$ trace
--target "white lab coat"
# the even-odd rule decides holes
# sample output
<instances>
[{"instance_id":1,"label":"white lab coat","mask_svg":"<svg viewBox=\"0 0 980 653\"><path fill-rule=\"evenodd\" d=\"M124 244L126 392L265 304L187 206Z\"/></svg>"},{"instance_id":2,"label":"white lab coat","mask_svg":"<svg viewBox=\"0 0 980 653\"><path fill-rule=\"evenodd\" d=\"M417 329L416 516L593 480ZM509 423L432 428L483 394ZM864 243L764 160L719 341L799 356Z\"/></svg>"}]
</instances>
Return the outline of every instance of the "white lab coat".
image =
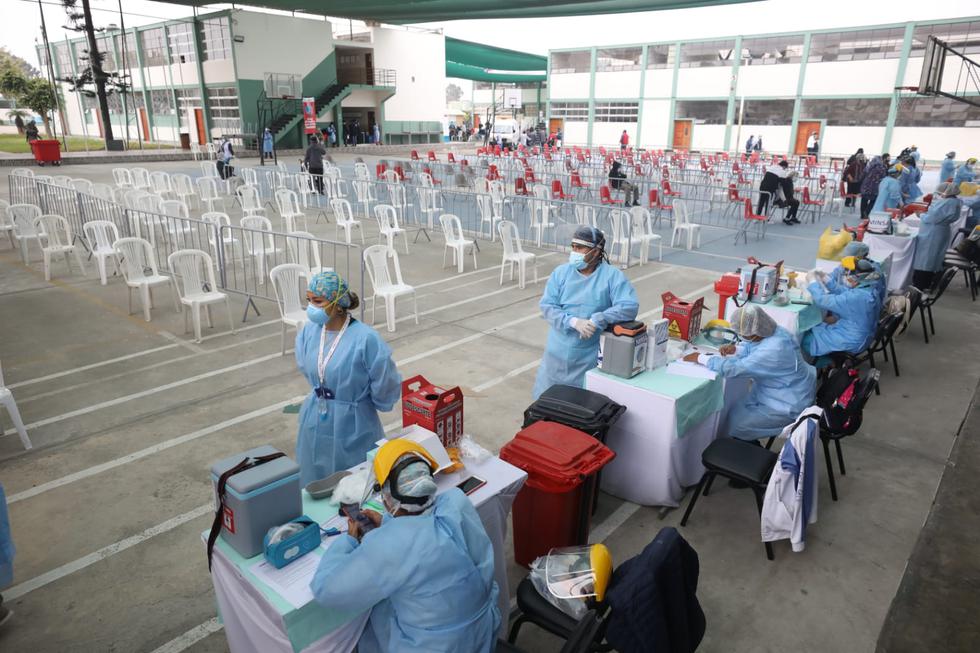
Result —
<instances>
[{"instance_id":1,"label":"white lab coat","mask_svg":"<svg viewBox=\"0 0 980 653\"><path fill-rule=\"evenodd\" d=\"M787 438L769 481L765 496L761 518L761 541L768 542L783 539L790 539L793 552L804 551L807 525L817 521L817 484L815 443L819 436L819 425L816 419L799 420L806 416L820 417L824 411L816 406L811 406L803 411L796 420L783 430L781 437Z\"/></svg>"}]
</instances>

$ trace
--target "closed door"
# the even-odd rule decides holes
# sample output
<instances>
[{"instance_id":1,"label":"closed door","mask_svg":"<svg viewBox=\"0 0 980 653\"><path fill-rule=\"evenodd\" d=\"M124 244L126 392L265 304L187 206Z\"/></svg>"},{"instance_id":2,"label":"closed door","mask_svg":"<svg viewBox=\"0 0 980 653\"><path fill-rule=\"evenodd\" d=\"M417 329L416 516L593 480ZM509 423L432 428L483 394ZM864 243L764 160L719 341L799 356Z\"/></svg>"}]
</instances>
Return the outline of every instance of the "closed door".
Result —
<instances>
[{"instance_id":1,"label":"closed door","mask_svg":"<svg viewBox=\"0 0 980 653\"><path fill-rule=\"evenodd\" d=\"M204 120L203 109L195 108L194 111L195 121L197 129L198 143L204 146L207 142Z\"/></svg>"},{"instance_id":2,"label":"closed door","mask_svg":"<svg viewBox=\"0 0 980 653\"><path fill-rule=\"evenodd\" d=\"M693 120L674 120L673 149L689 149L691 145L691 136L693 124Z\"/></svg>"},{"instance_id":3,"label":"closed door","mask_svg":"<svg viewBox=\"0 0 980 653\"><path fill-rule=\"evenodd\" d=\"M549 134L556 134L560 131L563 131L563 120L559 118L551 118L549 121Z\"/></svg>"},{"instance_id":4,"label":"closed door","mask_svg":"<svg viewBox=\"0 0 980 653\"><path fill-rule=\"evenodd\" d=\"M140 125L142 129L143 139L147 141L152 141L151 133L150 132L147 113L145 108L141 107L138 110Z\"/></svg>"},{"instance_id":5,"label":"closed door","mask_svg":"<svg viewBox=\"0 0 980 653\"><path fill-rule=\"evenodd\" d=\"M807 143L811 134L819 134L821 126L821 121L798 121L797 131L794 149L794 153L798 155L802 155L807 153Z\"/></svg>"}]
</instances>

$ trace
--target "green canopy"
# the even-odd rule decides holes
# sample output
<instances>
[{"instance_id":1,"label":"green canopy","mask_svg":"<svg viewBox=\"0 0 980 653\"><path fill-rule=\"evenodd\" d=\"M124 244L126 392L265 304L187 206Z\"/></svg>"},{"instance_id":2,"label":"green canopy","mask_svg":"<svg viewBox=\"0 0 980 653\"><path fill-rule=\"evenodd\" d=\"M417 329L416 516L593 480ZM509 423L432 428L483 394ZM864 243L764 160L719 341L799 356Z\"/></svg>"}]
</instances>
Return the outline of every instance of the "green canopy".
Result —
<instances>
[{"instance_id":1,"label":"green canopy","mask_svg":"<svg viewBox=\"0 0 980 653\"><path fill-rule=\"evenodd\" d=\"M458 39L446 37L445 42L446 61L470 66L505 71L546 71L548 60L546 56L535 55Z\"/></svg>"},{"instance_id":2,"label":"green canopy","mask_svg":"<svg viewBox=\"0 0 980 653\"><path fill-rule=\"evenodd\" d=\"M471 66L446 60L446 76L476 81L507 83L534 82L541 82L546 80L546 74L525 74L501 72L490 72L483 68L475 66Z\"/></svg>"},{"instance_id":3,"label":"green canopy","mask_svg":"<svg viewBox=\"0 0 980 653\"><path fill-rule=\"evenodd\" d=\"M550 17L573 16L651 11L753 2L758 0L499 0L490 1L482 0L249 0L242 4L288 11L299 11L311 14L395 24L400 24L473 19ZM215 0L166 0L170 4L178 4L200 7L213 4Z\"/></svg>"}]
</instances>

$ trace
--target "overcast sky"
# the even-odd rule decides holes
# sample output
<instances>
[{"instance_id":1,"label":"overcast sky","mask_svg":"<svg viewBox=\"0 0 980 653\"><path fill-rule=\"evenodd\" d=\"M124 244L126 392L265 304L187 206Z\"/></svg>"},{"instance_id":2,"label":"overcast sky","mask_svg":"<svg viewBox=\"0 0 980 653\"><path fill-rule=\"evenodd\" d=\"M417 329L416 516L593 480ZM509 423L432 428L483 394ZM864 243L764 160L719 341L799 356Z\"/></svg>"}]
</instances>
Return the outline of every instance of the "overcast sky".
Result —
<instances>
[{"instance_id":1,"label":"overcast sky","mask_svg":"<svg viewBox=\"0 0 980 653\"><path fill-rule=\"evenodd\" d=\"M450 36L542 54L550 49L696 38L868 25L972 16L980 16L980 3L976 0L941 0L937 3L906 0L823 0L817 2L799 2L795 0L766 0L762 2L708 8L583 17L506 20L457 21L425 25L441 28ZM0 44L37 66L34 42L41 40L38 0L0 0L3 4L3 21L0 25ZM145 0L123 0L126 27L186 16L193 12L189 7ZM64 39L66 32L62 28L66 18L58 0L42 0L50 39ZM118 24L118 0L90 0L96 25ZM213 10L230 5L215 3Z\"/></svg>"}]
</instances>

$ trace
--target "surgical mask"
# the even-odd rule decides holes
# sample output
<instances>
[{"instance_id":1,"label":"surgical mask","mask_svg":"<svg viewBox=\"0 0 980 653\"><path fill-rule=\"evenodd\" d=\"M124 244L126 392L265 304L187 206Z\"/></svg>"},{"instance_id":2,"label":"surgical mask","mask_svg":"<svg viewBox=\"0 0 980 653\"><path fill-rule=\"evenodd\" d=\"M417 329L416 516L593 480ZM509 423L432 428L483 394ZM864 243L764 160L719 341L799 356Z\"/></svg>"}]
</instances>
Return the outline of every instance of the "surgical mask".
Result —
<instances>
[{"instance_id":1,"label":"surgical mask","mask_svg":"<svg viewBox=\"0 0 980 653\"><path fill-rule=\"evenodd\" d=\"M322 308L317 307L312 304L308 304L306 310L307 317L313 324L324 325L328 320L328 316Z\"/></svg>"},{"instance_id":2,"label":"surgical mask","mask_svg":"<svg viewBox=\"0 0 980 653\"><path fill-rule=\"evenodd\" d=\"M569 262L574 270L582 270L586 268L587 264L585 260L585 256L583 253L572 251L569 255Z\"/></svg>"}]
</instances>

